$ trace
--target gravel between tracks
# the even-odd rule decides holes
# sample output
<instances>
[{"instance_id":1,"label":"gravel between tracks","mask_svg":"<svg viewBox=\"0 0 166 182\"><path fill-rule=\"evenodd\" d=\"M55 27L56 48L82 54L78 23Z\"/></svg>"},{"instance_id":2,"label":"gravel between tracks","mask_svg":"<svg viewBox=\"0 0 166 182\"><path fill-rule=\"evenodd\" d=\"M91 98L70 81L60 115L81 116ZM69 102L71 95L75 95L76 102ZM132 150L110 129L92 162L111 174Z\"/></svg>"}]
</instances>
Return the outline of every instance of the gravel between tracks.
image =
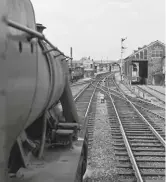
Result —
<instances>
[{"instance_id":1,"label":"gravel between tracks","mask_svg":"<svg viewBox=\"0 0 166 182\"><path fill-rule=\"evenodd\" d=\"M91 181L103 181L101 182L113 181L111 182L117 181L117 172L116 163L113 146L113 142L111 134L111 130L109 122L109 118L107 110L107 106L106 102L101 104L100 99L98 94L97 97L97 102L96 107L95 122L94 127L93 138L92 147L90 151L88 151L88 162L87 169L89 178L88 182Z\"/></svg>"},{"instance_id":2,"label":"gravel between tracks","mask_svg":"<svg viewBox=\"0 0 166 182\"><path fill-rule=\"evenodd\" d=\"M71 87L73 97L75 97L81 90L87 86L87 84L82 84L84 85L80 85Z\"/></svg>"}]
</instances>

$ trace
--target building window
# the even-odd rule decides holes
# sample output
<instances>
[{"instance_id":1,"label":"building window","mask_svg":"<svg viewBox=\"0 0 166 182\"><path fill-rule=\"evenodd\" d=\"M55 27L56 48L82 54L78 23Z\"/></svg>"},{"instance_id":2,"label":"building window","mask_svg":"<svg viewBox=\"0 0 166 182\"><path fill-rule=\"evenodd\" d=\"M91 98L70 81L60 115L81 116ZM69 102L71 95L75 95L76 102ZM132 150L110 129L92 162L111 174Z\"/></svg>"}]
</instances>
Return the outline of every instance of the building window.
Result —
<instances>
[{"instance_id":1,"label":"building window","mask_svg":"<svg viewBox=\"0 0 166 182\"><path fill-rule=\"evenodd\" d=\"M133 64L133 71L137 71L137 65L135 64Z\"/></svg>"},{"instance_id":2,"label":"building window","mask_svg":"<svg viewBox=\"0 0 166 182\"><path fill-rule=\"evenodd\" d=\"M145 48L144 53L144 59L147 59L147 50Z\"/></svg>"},{"instance_id":3,"label":"building window","mask_svg":"<svg viewBox=\"0 0 166 182\"><path fill-rule=\"evenodd\" d=\"M139 58L139 54L137 52L136 57L138 60Z\"/></svg>"},{"instance_id":4,"label":"building window","mask_svg":"<svg viewBox=\"0 0 166 182\"><path fill-rule=\"evenodd\" d=\"M155 58L163 57L163 51L161 50L153 50L152 53L152 57Z\"/></svg>"},{"instance_id":5,"label":"building window","mask_svg":"<svg viewBox=\"0 0 166 182\"><path fill-rule=\"evenodd\" d=\"M143 52L141 50L140 55L140 59L143 59Z\"/></svg>"}]
</instances>

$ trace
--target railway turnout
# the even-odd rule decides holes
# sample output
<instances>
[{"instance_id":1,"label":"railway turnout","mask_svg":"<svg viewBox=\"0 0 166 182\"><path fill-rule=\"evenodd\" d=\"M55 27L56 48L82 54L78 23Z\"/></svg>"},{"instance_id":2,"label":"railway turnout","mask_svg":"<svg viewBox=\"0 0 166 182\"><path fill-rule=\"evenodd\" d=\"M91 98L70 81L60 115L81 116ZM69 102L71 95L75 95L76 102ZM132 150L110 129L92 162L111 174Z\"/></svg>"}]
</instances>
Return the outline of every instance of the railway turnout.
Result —
<instances>
[{"instance_id":1,"label":"railway turnout","mask_svg":"<svg viewBox=\"0 0 166 182\"><path fill-rule=\"evenodd\" d=\"M106 95L106 99L108 110L108 114L110 119L110 132L112 136L112 140L114 141L114 150L117 161L117 174L118 178L114 177L115 181L146 181L164 181L165 177L165 132L162 128L158 123L158 119L155 120L154 117L153 109L155 109L159 106L146 102L140 102L140 99L135 98L125 95L115 82L113 75L106 78L105 81L105 85L101 84L96 87ZM87 172L87 178L93 179L93 173L95 173L93 168L93 170ZM90 145L93 140L92 133L88 139ZM107 181L111 179L111 174L106 177L103 181ZM165 118L161 116L162 124ZM91 165L93 162L89 159L91 162L89 169L92 169ZM149 117L149 110L153 116ZM99 174L98 179L102 178ZM109 156L105 157L109 160ZM95 179L97 182L97 178L95 175ZM89 147L89 150L94 150ZM90 151L89 155L92 155ZM161 109L160 107L157 109Z\"/></svg>"}]
</instances>

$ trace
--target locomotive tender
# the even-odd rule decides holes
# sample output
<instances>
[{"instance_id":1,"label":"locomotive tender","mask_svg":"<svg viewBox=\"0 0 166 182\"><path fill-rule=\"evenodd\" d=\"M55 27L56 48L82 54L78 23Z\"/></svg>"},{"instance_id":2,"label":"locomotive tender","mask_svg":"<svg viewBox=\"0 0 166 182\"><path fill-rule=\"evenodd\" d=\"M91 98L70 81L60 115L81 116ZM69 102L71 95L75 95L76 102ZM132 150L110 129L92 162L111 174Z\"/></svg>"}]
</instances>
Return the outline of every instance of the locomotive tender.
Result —
<instances>
[{"instance_id":1,"label":"locomotive tender","mask_svg":"<svg viewBox=\"0 0 166 182\"><path fill-rule=\"evenodd\" d=\"M9 182L9 174L16 174L21 167L28 168L33 161L31 159L35 158L38 162L42 158L46 143L51 146L66 145L70 145L73 141L77 139L77 134L79 127L79 120L69 84L68 73L67 57L46 39L42 32L45 27L39 24L36 26L34 10L30 0L0 0L0 7L0 71L0 153L0 181L5 182ZM62 106L63 112L58 106L59 100Z\"/></svg>"}]
</instances>

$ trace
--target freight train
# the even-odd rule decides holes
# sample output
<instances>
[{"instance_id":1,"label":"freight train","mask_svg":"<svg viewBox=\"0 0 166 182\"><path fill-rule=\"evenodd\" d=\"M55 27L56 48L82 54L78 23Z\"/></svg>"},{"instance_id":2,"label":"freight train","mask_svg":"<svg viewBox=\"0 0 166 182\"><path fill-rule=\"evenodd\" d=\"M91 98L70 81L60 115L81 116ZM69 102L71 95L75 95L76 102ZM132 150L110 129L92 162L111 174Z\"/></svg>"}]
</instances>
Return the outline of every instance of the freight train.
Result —
<instances>
[{"instance_id":1,"label":"freight train","mask_svg":"<svg viewBox=\"0 0 166 182\"><path fill-rule=\"evenodd\" d=\"M68 76L69 74L67 60L70 58L66 56L45 37L42 31L46 28L40 24L36 24L33 6L29 0L0 0L0 58L0 145L0 181L5 182L9 181L10 176L17 177L17 173L21 168L34 170L33 166L40 164L43 158L45 152L49 163L51 152L45 151L45 146L54 147L71 146L73 142L77 140L79 128L79 120L69 84ZM55 153L58 162L52 168L59 174L56 181L61 181L63 176L67 181L71 181L71 176L68 167L61 169L63 165L70 166L72 152L67 149L59 149ZM81 178L85 171L85 166L81 166ZM80 146L77 146L77 153ZM51 175L54 175L54 170Z\"/></svg>"}]
</instances>

